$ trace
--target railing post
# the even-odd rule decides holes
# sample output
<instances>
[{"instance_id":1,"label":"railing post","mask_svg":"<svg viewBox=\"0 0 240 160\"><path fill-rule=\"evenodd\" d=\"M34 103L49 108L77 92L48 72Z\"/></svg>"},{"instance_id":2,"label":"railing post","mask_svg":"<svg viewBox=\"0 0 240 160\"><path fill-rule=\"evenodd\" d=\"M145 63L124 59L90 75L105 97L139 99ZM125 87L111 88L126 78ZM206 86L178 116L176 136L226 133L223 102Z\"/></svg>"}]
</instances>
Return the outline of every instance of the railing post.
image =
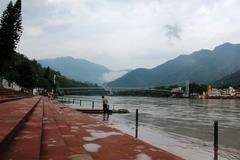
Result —
<instances>
[{"instance_id":1,"label":"railing post","mask_svg":"<svg viewBox=\"0 0 240 160\"><path fill-rule=\"evenodd\" d=\"M92 101L92 109L94 109L94 101Z\"/></svg>"},{"instance_id":2,"label":"railing post","mask_svg":"<svg viewBox=\"0 0 240 160\"><path fill-rule=\"evenodd\" d=\"M80 103L80 107L82 102L81 99L79 103Z\"/></svg>"},{"instance_id":3,"label":"railing post","mask_svg":"<svg viewBox=\"0 0 240 160\"><path fill-rule=\"evenodd\" d=\"M214 121L214 160L218 160L218 121Z\"/></svg>"},{"instance_id":4,"label":"railing post","mask_svg":"<svg viewBox=\"0 0 240 160\"><path fill-rule=\"evenodd\" d=\"M73 105L74 103L74 98L73 100Z\"/></svg>"},{"instance_id":5,"label":"railing post","mask_svg":"<svg viewBox=\"0 0 240 160\"><path fill-rule=\"evenodd\" d=\"M136 123L135 134L135 138L138 138L138 109L136 109Z\"/></svg>"}]
</instances>

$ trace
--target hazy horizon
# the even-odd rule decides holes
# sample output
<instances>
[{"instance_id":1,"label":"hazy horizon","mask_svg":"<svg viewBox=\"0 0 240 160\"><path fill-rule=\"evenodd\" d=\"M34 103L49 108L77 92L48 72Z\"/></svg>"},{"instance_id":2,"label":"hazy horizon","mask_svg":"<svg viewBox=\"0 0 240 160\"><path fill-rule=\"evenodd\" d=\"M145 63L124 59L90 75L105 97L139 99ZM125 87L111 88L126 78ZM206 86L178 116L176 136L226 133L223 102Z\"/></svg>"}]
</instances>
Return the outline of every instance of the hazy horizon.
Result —
<instances>
[{"instance_id":1,"label":"hazy horizon","mask_svg":"<svg viewBox=\"0 0 240 160\"><path fill-rule=\"evenodd\" d=\"M215 0L211 1L203 0L186 0L180 1L174 0L170 1L164 0L148 0L150 1L138 0L121 1L115 0L104 0L100 1L92 0L70 0L66 1L62 0L44 0L40 1L34 0L24 0L22 5L23 21L23 33L18 50L30 58L40 59L62 57L69 56L88 60L95 63L103 65L112 70L117 70L141 68L151 68L161 64L182 54L190 54L194 51L202 49L212 49L216 46L226 42L238 43L240 35L240 22L238 19L240 1L234 0ZM0 13L2 14L10 0L2 0L0 3Z\"/></svg>"},{"instance_id":2,"label":"hazy horizon","mask_svg":"<svg viewBox=\"0 0 240 160\"><path fill-rule=\"evenodd\" d=\"M120 72L118 71L126 73L132 70L138 69L140 68L151 69L158 66L163 64L171 60L175 59L179 56L184 55L190 55L201 50L213 50L218 46L228 43L233 44L240 44L238 43L225 42L225 43L220 44L214 47L212 48L214 49L202 48L199 50L194 51L188 54L180 54L175 57L168 59L167 59L161 63L154 66L148 67L141 66L134 68L129 68L119 69L115 69L109 68L103 64L97 63L93 61L86 59L70 56L67 55L63 56L48 58L46 58L36 59L39 60L55 59L60 58L65 58L69 57L77 60L84 60L94 64L102 65L103 66L110 70L112 72L117 72L115 71Z\"/></svg>"}]
</instances>

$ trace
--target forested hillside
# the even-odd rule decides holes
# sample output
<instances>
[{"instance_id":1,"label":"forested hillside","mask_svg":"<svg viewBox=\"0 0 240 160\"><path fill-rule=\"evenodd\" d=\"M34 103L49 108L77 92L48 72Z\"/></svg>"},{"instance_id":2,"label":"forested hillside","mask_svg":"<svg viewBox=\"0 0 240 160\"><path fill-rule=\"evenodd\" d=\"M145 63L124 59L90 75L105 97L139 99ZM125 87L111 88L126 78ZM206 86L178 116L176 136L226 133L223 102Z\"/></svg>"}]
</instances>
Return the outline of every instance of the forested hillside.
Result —
<instances>
[{"instance_id":1,"label":"forested hillside","mask_svg":"<svg viewBox=\"0 0 240 160\"><path fill-rule=\"evenodd\" d=\"M224 88L230 86L236 87L236 88L240 87L240 70L238 70L238 71L224 77L219 80L218 80L214 83L214 87L215 86L219 88Z\"/></svg>"},{"instance_id":2,"label":"forested hillside","mask_svg":"<svg viewBox=\"0 0 240 160\"><path fill-rule=\"evenodd\" d=\"M73 80L61 75L61 73L54 70L48 67L43 67L35 60L31 60L22 54L16 52L17 45L23 32L22 20L21 9L21 0L17 0L14 4L11 0L7 7L3 13L1 17L0 26L0 81L1 83L3 78L8 80L10 82L15 82L19 85L28 89L39 88L43 88L49 90L53 89L55 87L70 87L89 86L93 86L93 84L84 83ZM55 76L55 83L54 85L54 74Z\"/></svg>"},{"instance_id":3,"label":"forested hillside","mask_svg":"<svg viewBox=\"0 0 240 160\"><path fill-rule=\"evenodd\" d=\"M188 80L192 82L201 83L212 83L219 79L236 71L240 69L240 44L225 43L214 48L216 49L210 50L203 49L195 52L189 55L181 55L174 59L170 60L163 64L151 69L137 69L108 84L111 86L126 87L149 87L165 85L176 84Z\"/></svg>"}]
</instances>

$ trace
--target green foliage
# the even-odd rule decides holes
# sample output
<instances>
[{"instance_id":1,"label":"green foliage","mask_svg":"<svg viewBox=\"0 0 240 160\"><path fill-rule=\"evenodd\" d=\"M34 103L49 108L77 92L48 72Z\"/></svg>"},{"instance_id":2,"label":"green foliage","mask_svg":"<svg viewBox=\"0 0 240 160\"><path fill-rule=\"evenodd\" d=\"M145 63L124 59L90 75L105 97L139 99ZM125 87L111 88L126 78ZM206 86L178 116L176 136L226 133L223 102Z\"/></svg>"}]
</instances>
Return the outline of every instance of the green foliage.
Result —
<instances>
[{"instance_id":1,"label":"green foliage","mask_svg":"<svg viewBox=\"0 0 240 160\"><path fill-rule=\"evenodd\" d=\"M94 87L98 86L96 84L86 83L81 82L71 79L71 80L67 78L64 76L57 76L56 81L57 81L56 85L58 86L56 87L64 87L62 88L67 87Z\"/></svg>"},{"instance_id":2,"label":"green foliage","mask_svg":"<svg viewBox=\"0 0 240 160\"><path fill-rule=\"evenodd\" d=\"M6 9L3 13L0 22L0 70L0 76L4 76L9 70L9 63L10 63L12 59L12 55L14 54L16 48L22 34L22 27L21 8L21 0L17 0L14 6L11 0Z\"/></svg>"},{"instance_id":3,"label":"green foliage","mask_svg":"<svg viewBox=\"0 0 240 160\"><path fill-rule=\"evenodd\" d=\"M222 78L214 83L214 85L215 87L223 89L224 88L228 88L229 86L233 86L235 88L239 88L240 86L240 70L239 70L235 72Z\"/></svg>"},{"instance_id":4,"label":"green foliage","mask_svg":"<svg viewBox=\"0 0 240 160\"><path fill-rule=\"evenodd\" d=\"M157 86L159 87L154 87L154 89L161 90L167 90L169 88L166 86Z\"/></svg>"},{"instance_id":5,"label":"green foliage","mask_svg":"<svg viewBox=\"0 0 240 160\"><path fill-rule=\"evenodd\" d=\"M172 90L173 88L177 88L181 86L178 85L172 85L168 86L162 86L154 87L154 89L161 90Z\"/></svg>"},{"instance_id":6,"label":"green foliage","mask_svg":"<svg viewBox=\"0 0 240 160\"><path fill-rule=\"evenodd\" d=\"M197 93L202 94L202 93L207 91L208 86L204 84L190 83L189 86L189 92L192 93Z\"/></svg>"},{"instance_id":7,"label":"green foliage","mask_svg":"<svg viewBox=\"0 0 240 160\"><path fill-rule=\"evenodd\" d=\"M33 89L35 86L34 81L35 83L35 78L33 70L31 66L31 62L28 60L26 60L21 63L15 66L19 76L18 75L17 79L14 81L21 86L25 86L24 87L29 89Z\"/></svg>"},{"instance_id":8,"label":"green foliage","mask_svg":"<svg viewBox=\"0 0 240 160\"><path fill-rule=\"evenodd\" d=\"M50 90L56 87L69 87L90 86L94 86L91 84L83 83L73 80L71 80L63 76L58 72L53 70L48 67L44 68L35 60L30 60L23 55L15 52L15 50L22 34L22 27L21 6L21 0L17 0L14 5L11 0L4 12L3 12L0 23L0 79L3 75L9 82L15 82L19 85L28 89L38 88L42 88ZM53 77L55 74L57 77L57 83L56 86L53 82Z\"/></svg>"},{"instance_id":9,"label":"green foliage","mask_svg":"<svg viewBox=\"0 0 240 160\"><path fill-rule=\"evenodd\" d=\"M42 88L46 89L50 91L56 87L71 87L92 86L96 86L95 84L85 83L79 82L68 78L62 75L61 74L61 73L51 69L51 68L47 67L47 68L42 67L36 60L30 60L26 57L23 55L18 53L14 53L13 56L12 62L9 67L10 69L8 73L7 72L5 77L8 81L13 82L15 82L21 86L22 86L29 89L38 88ZM55 74L56 76L56 85L54 85L53 78Z\"/></svg>"},{"instance_id":10,"label":"green foliage","mask_svg":"<svg viewBox=\"0 0 240 160\"><path fill-rule=\"evenodd\" d=\"M173 88L177 88L182 86L176 85L171 85L169 86L164 86L154 87L154 89L152 90L134 90L124 91L116 92L115 95L124 96L143 96L160 97L168 97L173 96L178 97L182 97L182 93L177 93L172 94L171 91ZM189 85L189 92L192 93L197 93L202 94L202 93L207 91L207 85L203 84L191 83ZM185 87L186 86L182 87L182 90L185 91Z\"/></svg>"},{"instance_id":11,"label":"green foliage","mask_svg":"<svg viewBox=\"0 0 240 160\"><path fill-rule=\"evenodd\" d=\"M190 95L192 93L197 93L202 94L203 92L207 92L208 86L209 85L204 84L200 84L196 83L192 82L194 83L190 83L189 86L189 91ZM185 86L182 88L184 92L186 91L186 87Z\"/></svg>"},{"instance_id":12,"label":"green foliage","mask_svg":"<svg viewBox=\"0 0 240 160\"><path fill-rule=\"evenodd\" d=\"M137 96L152 97L170 97L171 95L171 93L169 92L160 92L152 90L130 90L128 91L122 91L114 93L114 95L119 96Z\"/></svg>"},{"instance_id":13,"label":"green foliage","mask_svg":"<svg viewBox=\"0 0 240 160\"><path fill-rule=\"evenodd\" d=\"M217 47L213 50L202 50L195 52L190 55L182 55L174 59L170 60L163 64L151 69L137 69L132 71L118 79L108 84L109 86L118 87L153 87L163 85L174 84L188 80L192 82L201 83L206 83L204 84L212 83L217 80L240 69L240 44L234 44L226 43Z\"/></svg>"},{"instance_id":14,"label":"green foliage","mask_svg":"<svg viewBox=\"0 0 240 160\"><path fill-rule=\"evenodd\" d=\"M101 83L102 81L102 75L109 72L109 70L105 67L104 66L93 63L90 62L83 59L77 59L67 56L69 57L60 57L53 59L43 59L38 61L42 66L46 67L48 66L53 69L59 71L64 75L68 77L70 77L76 80L80 80L90 82L97 82Z\"/></svg>"}]
</instances>

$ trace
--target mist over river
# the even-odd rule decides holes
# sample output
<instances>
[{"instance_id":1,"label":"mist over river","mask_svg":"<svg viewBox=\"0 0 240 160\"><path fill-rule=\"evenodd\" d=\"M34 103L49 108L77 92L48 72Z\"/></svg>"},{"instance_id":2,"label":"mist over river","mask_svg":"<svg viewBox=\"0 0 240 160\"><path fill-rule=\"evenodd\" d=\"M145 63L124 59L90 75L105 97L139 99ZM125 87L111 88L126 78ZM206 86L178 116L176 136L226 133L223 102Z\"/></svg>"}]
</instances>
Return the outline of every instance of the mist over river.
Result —
<instances>
[{"instance_id":1,"label":"mist over river","mask_svg":"<svg viewBox=\"0 0 240 160\"><path fill-rule=\"evenodd\" d=\"M114 108L117 109L127 109L131 112L128 114L116 114L110 115L109 119L106 123L127 133L133 136L135 135L135 110L139 108L139 138L145 141L189 160L206 160L213 159L213 126L214 120L219 120L219 160L240 160L240 100L230 99L232 100L210 99L201 100L197 99L183 99L163 98L141 97L122 97L114 96L112 97L107 97L110 102L110 109ZM101 108L101 97L91 96L70 96L82 100L82 107L78 103L68 105L78 108L91 108L92 104L91 101L95 101L95 108ZM93 117L103 120L103 115L94 115Z\"/></svg>"}]
</instances>

